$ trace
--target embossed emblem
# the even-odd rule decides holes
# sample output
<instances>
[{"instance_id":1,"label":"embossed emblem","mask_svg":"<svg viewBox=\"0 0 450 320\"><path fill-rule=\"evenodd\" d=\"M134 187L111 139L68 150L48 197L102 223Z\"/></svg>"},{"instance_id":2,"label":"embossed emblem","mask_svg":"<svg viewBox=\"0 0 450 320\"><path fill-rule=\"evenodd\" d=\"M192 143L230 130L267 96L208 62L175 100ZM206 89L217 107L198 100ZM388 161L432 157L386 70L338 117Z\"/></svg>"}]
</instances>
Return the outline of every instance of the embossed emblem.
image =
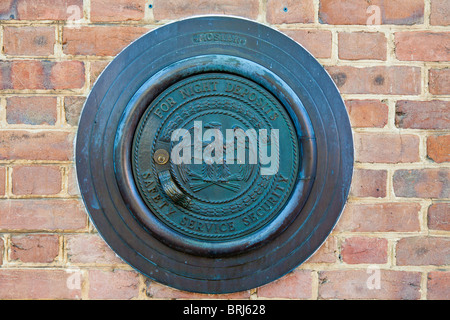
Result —
<instances>
[{"instance_id":1,"label":"embossed emblem","mask_svg":"<svg viewBox=\"0 0 450 320\"><path fill-rule=\"evenodd\" d=\"M296 131L285 109L274 96L261 86L243 77L223 73L212 73L193 76L178 82L166 89L149 106L137 128L133 145L133 170L138 188L146 204L164 224L183 234L198 239L212 241L225 241L239 238L257 232L275 218L288 199L297 176L301 159ZM172 155L166 165L153 160L159 149L171 153L186 141L193 142L182 149L188 156L184 163L175 163ZM262 147L268 155L277 151L282 155L273 174L260 174L269 166L257 156L263 154ZM282 144L269 144L272 136L266 133L276 130ZM243 140L229 134L238 130L247 134ZM174 131L184 129L184 134L173 139ZM252 143L256 144L258 154L252 154ZM261 133L252 140L250 132ZM166 178L161 186L161 173ZM201 146L197 151L194 146Z\"/></svg>"}]
</instances>

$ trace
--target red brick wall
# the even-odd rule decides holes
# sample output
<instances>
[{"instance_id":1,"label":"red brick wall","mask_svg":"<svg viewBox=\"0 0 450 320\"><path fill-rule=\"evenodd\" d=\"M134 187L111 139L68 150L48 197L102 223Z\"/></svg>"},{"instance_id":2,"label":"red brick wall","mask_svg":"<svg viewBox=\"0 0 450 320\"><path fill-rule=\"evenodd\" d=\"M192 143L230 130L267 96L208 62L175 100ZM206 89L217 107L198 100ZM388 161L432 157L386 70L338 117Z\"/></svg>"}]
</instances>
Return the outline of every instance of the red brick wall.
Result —
<instances>
[{"instance_id":1,"label":"red brick wall","mask_svg":"<svg viewBox=\"0 0 450 320\"><path fill-rule=\"evenodd\" d=\"M450 299L450 2L445 0L237 0L1 0L0 6L0 299L16 298L85 299L221 298L360 299ZM335 81L346 103L353 128L356 160L350 197L341 219L326 243L306 263L276 282L244 292L220 296L195 294L172 289L148 280L120 260L100 238L87 216L76 185L73 146L80 110L97 76L122 48L150 29L187 16L212 13L244 16L279 29L306 47L327 69Z\"/></svg>"}]
</instances>

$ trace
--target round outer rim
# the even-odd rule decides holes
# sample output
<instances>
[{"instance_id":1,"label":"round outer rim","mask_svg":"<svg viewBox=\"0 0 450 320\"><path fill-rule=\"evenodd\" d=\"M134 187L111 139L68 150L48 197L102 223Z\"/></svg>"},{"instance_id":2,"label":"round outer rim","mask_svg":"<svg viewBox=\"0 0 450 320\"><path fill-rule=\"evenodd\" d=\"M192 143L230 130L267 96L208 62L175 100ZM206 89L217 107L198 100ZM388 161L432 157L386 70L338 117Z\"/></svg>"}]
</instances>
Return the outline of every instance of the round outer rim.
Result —
<instances>
[{"instance_id":1,"label":"round outer rim","mask_svg":"<svg viewBox=\"0 0 450 320\"><path fill-rule=\"evenodd\" d=\"M225 293L245 290L257 287L279 278L301 264L315 252L325 240L337 222L344 207L349 190L353 168L353 145L351 129L344 103L333 81L321 65L306 50L291 39L276 30L252 21L240 18L223 16L206 16L186 19L160 27L146 34L127 47L111 62L98 79L85 103L80 120L76 144L76 168L81 193L92 221L102 237L119 256L144 275L161 283L183 290L206 293ZM302 102L311 120L317 143L317 173L310 195L298 217L277 238L261 247L237 256L218 258L199 257L174 250L151 236L131 214L127 205L122 199L114 175L114 143L105 143L106 137L114 137L116 128L107 124L119 123L122 112L116 112L126 105L136 91L149 77L162 69L166 64L206 53L211 54L222 54L238 56L264 66L271 70L291 88ZM237 34L247 39L246 47L212 44L192 45L191 36L203 30ZM116 90L125 83L128 90ZM141 72L137 76L132 70Z\"/></svg>"}]
</instances>

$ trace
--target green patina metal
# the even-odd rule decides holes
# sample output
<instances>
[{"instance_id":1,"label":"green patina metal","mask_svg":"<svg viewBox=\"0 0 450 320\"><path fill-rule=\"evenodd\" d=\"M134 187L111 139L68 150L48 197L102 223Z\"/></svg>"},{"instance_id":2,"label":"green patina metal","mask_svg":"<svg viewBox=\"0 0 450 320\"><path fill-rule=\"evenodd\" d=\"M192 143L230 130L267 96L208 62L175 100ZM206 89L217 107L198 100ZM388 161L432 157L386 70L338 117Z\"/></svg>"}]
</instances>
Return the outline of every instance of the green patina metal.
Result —
<instances>
[{"instance_id":1,"label":"green patina metal","mask_svg":"<svg viewBox=\"0 0 450 320\"><path fill-rule=\"evenodd\" d=\"M181 234L198 240L220 242L236 239L256 233L274 219L283 208L290 195L298 174L301 158L296 130L286 110L274 96L261 86L243 77L224 73L208 73L190 77L176 83L165 90L149 105L137 127L132 148L132 161L134 177L140 193L146 204L165 225ZM170 155L177 141L170 141L173 131L180 128L186 129L194 137L194 123L202 121L202 133L211 128L219 130L226 139L226 129L236 130L238 128L245 132L252 128L256 132L264 128L269 132L276 128L279 133L279 169L271 175L261 175L261 170L264 166L258 158L256 163L250 163L250 139L246 139L243 146L238 147L239 140L232 141L235 153L241 147L247 151L244 163L238 163L236 154L234 163L228 163L225 157L230 141L223 140L223 163L195 163L193 143L190 163L175 164L171 158L167 163L161 164L154 160L154 154L160 150L166 150ZM268 143L268 154L275 151L274 145ZM202 153L211 141L202 141Z\"/></svg>"}]
</instances>

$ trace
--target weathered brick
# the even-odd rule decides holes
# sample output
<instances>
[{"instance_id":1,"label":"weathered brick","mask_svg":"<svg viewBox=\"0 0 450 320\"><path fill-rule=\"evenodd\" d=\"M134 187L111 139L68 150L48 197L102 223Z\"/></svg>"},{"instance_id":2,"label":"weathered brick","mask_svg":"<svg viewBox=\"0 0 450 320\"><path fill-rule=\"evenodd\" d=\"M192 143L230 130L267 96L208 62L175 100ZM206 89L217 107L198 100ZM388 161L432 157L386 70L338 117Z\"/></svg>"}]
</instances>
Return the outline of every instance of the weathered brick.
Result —
<instances>
[{"instance_id":1,"label":"weathered brick","mask_svg":"<svg viewBox=\"0 0 450 320\"><path fill-rule=\"evenodd\" d=\"M38 231L53 230L80 230L87 228L87 217L82 203L76 200L59 200L55 199L35 200L28 200L0 200L0 225L0 229L9 231L16 230Z\"/></svg>"},{"instance_id":2,"label":"weathered brick","mask_svg":"<svg viewBox=\"0 0 450 320\"><path fill-rule=\"evenodd\" d=\"M443 69L430 69L429 74L429 92L434 95L450 95L450 68L445 68Z\"/></svg>"},{"instance_id":3,"label":"weathered brick","mask_svg":"<svg viewBox=\"0 0 450 320\"><path fill-rule=\"evenodd\" d=\"M13 235L10 239L11 246L10 259L13 261L17 261L25 263L51 263L56 259L59 253L59 236L52 234L34 234L32 235Z\"/></svg>"},{"instance_id":4,"label":"weathered brick","mask_svg":"<svg viewBox=\"0 0 450 320\"><path fill-rule=\"evenodd\" d=\"M173 20L195 15L210 14L222 14L240 16L246 17L252 19L256 19L259 13L259 0L230 0L214 1L200 0L195 2L195 4L181 0L153 0L153 12L155 20Z\"/></svg>"},{"instance_id":5,"label":"weathered brick","mask_svg":"<svg viewBox=\"0 0 450 320\"><path fill-rule=\"evenodd\" d=\"M336 66L325 67L335 82L341 93L350 94L388 94L403 95L401 94L416 95L421 93L421 73L420 68L407 66L396 66L386 67L382 66L370 67Z\"/></svg>"},{"instance_id":6,"label":"weathered brick","mask_svg":"<svg viewBox=\"0 0 450 320\"><path fill-rule=\"evenodd\" d=\"M1 64L0 69L2 74L0 78L0 89L15 89L19 90L26 89L39 89L43 90L56 89L75 89L82 88L85 82L84 67L84 63L79 61L66 61L58 62L30 60L18 60Z\"/></svg>"},{"instance_id":7,"label":"weathered brick","mask_svg":"<svg viewBox=\"0 0 450 320\"><path fill-rule=\"evenodd\" d=\"M450 61L450 32L433 32L407 31L405 32L399 32L395 33L395 50L396 56L399 60L414 61Z\"/></svg>"},{"instance_id":8,"label":"weathered brick","mask_svg":"<svg viewBox=\"0 0 450 320\"><path fill-rule=\"evenodd\" d=\"M0 167L0 197L5 195L6 189L6 168L4 167Z\"/></svg>"},{"instance_id":9,"label":"weathered brick","mask_svg":"<svg viewBox=\"0 0 450 320\"><path fill-rule=\"evenodd\" d=\"M17 159L30 160L58 160L65 161L72 160L73 156L73 144L74 134L67 132L59 132L45 131L39 132L16 130L18 131L3 131L0 140L0 159L5 160L13 160Z\"/></svg>"},{"instance_id":10,"label":"weathered brick","mask_svg":"<svg viewBox=\"0 0 450 320\"><path fill-rule=\"evenodd\" d=\"M51 84L53 89L72 89L83 88L85 81L85 70L84 63L79 61L63 61L52 65L50 78Z\"/></svg>"},{"instance_id":11,"label":"weathered brick","mask_svg":"<svg viewBox=\"0 0 450 320\"><path fill-rule=\"evenodd\" d=\"M381 128L387 125L388 119L388 114L389 110L388 105L378 100L346 100L345 103L349 116L352 127L358 128L365 127L376 127Z\"/></svg>"},{"instance_id":12,"label":"weathered brick","mask_svg":"<svg viewBox=\"0 0 450 320\"><path fill-rule=\"evenodd\" d=\"M218 296L221 299L250 299L250 290L226 294L206 294L191 292L175 289L147 279L146 282L146 289L145 293L149 298L162 299L217 299Z\"/></svg>"},{"instance_id":13,"label":"weathered brick","mask_svg":"<svg viewBox=\"0 0 450 320\"><path fill-rule=\"evenodd\" d=\"M139 277L137 273L133 271L119 270L110 271L90 270L89 273L89 290L88 294L90 299L113 299L117 300L137 298L139 291Z\"/></svg>"},{"instance_id":14,"label":"weathered brick","mask_svg":"<svg viewBox=\"0 0 450 320\"><path fill-rule=\"evenodd\" d=\"M320 0L319 17L319 21L324 24L347 25L357 24L355 25L376 24L371 20L378 11L370 10L369 6L378 6L380 15L379 19L381 24L409 25L422 23L424 14L424 0L392 0L388 1L378 0L373 0L369 2L366 0Z\"/></svg>"},{"instance_id":15,"label":"weathered brick","mask_svg":"<svg viewBox=\"0 0 450 320\"><path fill-rule=\"evenodd\" d=\"M314 22L314 5L313 0L268 0L267 5L267 21L272 24L295 23L310 23Z\"/></svg>"},{"instance_id":16,"label":"weathered brick","mask_svg":"<svg viewBox=\"0 0 450 320\"><path fill-rule=\"evenodd\" d=\"M411 237L400 239L396 246L396 265L413 265L417 266L424 265L446 265L450 264L450 239L442 237L430 237L419 236L415 237Z\"/></svg>"},{"instance_id":17,"label":"weathered brick","mask_svg":"<svg viewBox=\"0 0 450 320\"><path fill-rule=\"evenodd\" d=\"M0 267L3 263L4 247L4 242L3 238L0 237Z\"/></svg>"},{"instance_id":18,"label":"weathered brick","mask_svg":"<svg viewBox=\"0 0 450 320\"><path fill-rule=\"evenodd\" d=\"M109 63L109 61L93 61L92 63L91 61L90 79L90 83L91 87L92 87L97 79L100 75L101 73Z\"/></svg>"},{"instance_id":19,"label":"weathered brick","mask_svg":"<svg viewBox=\"0 0 450 320\"><path fill-rule=\"evenodd\" d=\"M40 61L25 60L21 61L13 61L11 67L10 74L11 72L11 84L14 89L45 89L46 85L45 77L44 64Z\"/></svg>"},{"instance_id":20,"label":"weathered brick","mask_svg":"<svg viewBox=\"0 0 450 320\"><path fill-rule=\"evenodd\" d=\"M350 195L357 197L386 197L387 174L386 170L355 169L354 169L350 191Z\"/></svg>"},{"instance_id":21,"label":"weathered brick","mask_svg":"<svg viewBox=\"0 0 450 320\"><path fill-rule=\"evenodd\" d=\"M446 168L440 168L436 169L427 169L405 170L398 170L394 172L393 183L395 195L399 197L437 198L450 198L450 170Z\"/></svg>"},{"instance_id":22,"label":"weathered brick","mask_svg":"<svg viewBox=\"0 0 450 320\"><path fill-rule=\"evenodd\" d=\"M67 285L71 273L66 272L65 270L51 269L33 269L0 269L0 299L20 299L18 300L27 299L81 299L81 288L73 288Z\"/></svg>"},{"instance_id":23,"label":"weathered brick","mask_svg":"<svg viewBox=\"0 0 450 320\"><path fill-rule=\"evenodd\" d=\"M14 166L12 173L12 193L16 195L50 195L57 194L61 191L62 183L61 169L57 166Z\"/></svg>"},{"instance_id":24,"label":"weathered brick","mask_svg":"<svg viewBox=\"0 0 450 320\"><path fill-rule=\"evenodd\" d=\"M437 230L450 231L450 203L434 203L429 206L427 218L428 218L428 228L432 230Z\"/></svg>"},{"instance_id":25,"label":"weathered brick","mask_svg":"<svg viewBox=\"0 0 450 320\"><path fill-rule=\"evenodd\" d=\"M431 10L430 21L431 25L439 25L446 26L450 25L450 5L448 1L449 0L431 0Z\"/></svg>"},{"instance_id":26,"label":"weathered brick","mask_svg":"<svg viewBox=\"0 0 450 320\"><path fill-rule=\"evenodd\" d=\"M18 16L17 19L24 20L77 20L83 17L83 0L17 0L17 12Z\"/></svg>"},{"instance_id":27,"label":"weathered brick","mask_svg":"<svg viewBox=\"0 0 450 320\"><path fill-rule=\"evenodd\" d=\"M339 59L352 60L370 59L379 60L386 60L387 52L387 41L385 35L380 32L339 32L338 37L338 51Z\"/></svg>"},{"instance_id":28,"label":"weathered brick","mask_svg":"<svg viewBox=\"0 0 450 320\"><path fill-rule=\"evenodd\" d=\"M281 29L280 31L290 37L310 52L314 57L319 58L330 58L331 54L332 36L330 31L324 30L316 30L294 29Z\"/></svg>"},{"instance_id":29,"label":"weathered brick","mask_svg":"<svg viewBox=\"0 0 450 320\"><path fill-rule=\"evenodd\" d=\"M432 160L437 163L448 162L450 161L450 135L437 135L428 137L427 142L427 156Z\"/></svg>"},{"instance_id":30,"label":"weathered brick","mask_svg":"<svg viewBox=\"0 0 450 320\"><path fill-rule=\"evenodd\" d=\"M66 235L66 247L68 261L72 263L89 264L123 264L124 262L111 250L103 239L98 234L81 234L77 235Z\"/></svg>"},{"instance_id":31,"label":"weathered brick","mask_svg":"<svg viewBox=\"0 0 450 320\"><path fill-rule=\"evenodd\" d=\"M79 188L77 180L76 169L72 167L70 167L68 173L68 194L72 196L79 196L80 194Z\"/></svg>"},{"instance_id":32,"label":"weathered brick","mask_svg":"<svg viewBox=\"0 0 450 320\"><path fill-rule=\"evenodd\" d=\"M278 280L270 283L257 289L257 293L258 297L267 298L299 299L306 299L311 298L312 294L312 280L311 271L307 270L299 270L297 269L286 275Z\"/></svg>"},{"instance_id":33,"label":"weathered brick","mask_svg":"<svg viewBox=\"0 0 450 320\"><path fill-rule=\"evenodd\" d=\"M345 232L416 232L420 231L419 212L421 208L419 203L381 203L371 204L347 203L343 213L335 229L336 231Z\"/></svg>"},{"instance_id":34,"label":"weathered brick","mask_svg":"<svg viewBox=\"0 0 450 320\"><path fill-rule=\"evenodd\" d=\"M450 101L441 101L437 100L427 101L411 101L401 100L396 103L396 115L395 120L396 126L400 128L421 129L450 129Z\"/></svg>"},{"instance_id":35,"label":"weathered brick","mask_svg":"<svg viewBox=\"0 0 450 320\"><path fill-rule=\"evenodd\" d=\"M411 300L420 298L420 284L421 276L420 272L393 271L389 270L353 270L319 271L319 298L326 299L372 299L395 300ZM372 280L376 276L375 272L379 272L380 280L379 290L376 286L376 280Z\"/></svg>"},{"instance_id":36,"label":"weathered brick","mask_svg":"<svg viewBox=\"0 0 450 320\"><path fill-rule=\"evenodd\" d=\"M450 272L446 271L433 271L428 273L427 282L427 300L450 300Z\"/></svg>"},{"instance_id":37,"label":"weathered brick","mask_svg":"<svg viewBox=\"0 0 450 320\"><path fill-rule=\"evenodd\" d=\"M386 134L362 133L357 133L354 135L355 155L356 162L377 163L403 163L419 161L419 137L414 135L402 134Z\"/></svg>"},{"instance_id":38,"label":"weathered brick","mask_svg":"<svg viewBox=\"0 0 450 320\"><path fill-rule=\"evenodd\" d=\"M352 264L368 263L377 264L387 263L387 239L379 238L355 237L345 239L341 246L341 253L342 259L345 263Z\"/></svg>"},{"instance_id":39,"label":"weathered brick","mask_svg":"<svg viewBox=\"0 0 450 320\"><path fill-rule=\"evenodd\" d=\"M124 21L136 21L141 20L144 16L144 10L147 0L91 0L91 11L90 13L91 21L96 22Z\"/></svg>"},{"instance_id":40,"label":"weathered brick","mask_svg":"<svg viewBox=\"0 0 450 320\"><path fill-rule=\"evenodd\" d=\"M55 38L55 28L52 26L23 26L21 27L5 26L4 31L4 52L9 55L45 56L52 55L54 50Z\"/></svg>"},{"instance_id":41,"label":"weathered brick","mask_svg":"<svg viewBox=\"0 0 450 320\"><path fill-rule=\"evenodd\" d=\"M64 99L64 103L65 119L68 124L72 126L77 126L79 121L80 116L84 103L86 99L85 97L81 97L76 96L72 97L65 97Z\"/></svg>"},{"instance_id":42,"label":"weathered brick","mask_svg":"<svg viewBox=\"0 0 450 320\"><path fill-rule=\"evenodd\" d=\"M41 125L54 125L57 120L57 97L37 96L23 97L17 96L7 98L6 115L7 124L18 124Z\"/></svg>"},{"instance_id":43,"label":"weathered brick","mask_svg":"<svg viewBox=\"0 0 450 320\"><path fill-rule=\"evenodd\" d=\"M72 55L86 55L109 56L114 56L119 53L122 49L128 45L134 40L148 31L149 29L141 27L127 26L88 26L90 27L68 28L63 28L63 50L65 54Z\"/></svg>"},{"instance_id":44,"label":"weathered brick","mask_svg":"<svg viewBox=\"0 0 450 320\"><path fill-rule=\"evenodd\" d=\"M337 240L334 236L329 236L326 240L320 247L305 263L333 263L337 261Z\"/></svg>"}]
</instances>

